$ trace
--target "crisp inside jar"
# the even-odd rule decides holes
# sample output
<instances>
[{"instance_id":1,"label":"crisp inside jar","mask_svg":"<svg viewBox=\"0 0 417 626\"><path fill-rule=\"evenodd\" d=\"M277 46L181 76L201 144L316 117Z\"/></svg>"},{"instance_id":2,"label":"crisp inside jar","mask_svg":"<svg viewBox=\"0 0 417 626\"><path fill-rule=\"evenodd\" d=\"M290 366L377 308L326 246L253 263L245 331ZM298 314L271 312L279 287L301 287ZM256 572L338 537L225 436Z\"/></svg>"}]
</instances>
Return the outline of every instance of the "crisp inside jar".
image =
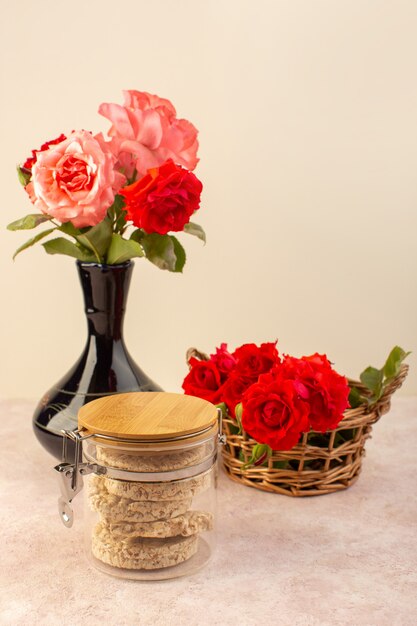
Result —
<instances>
[{"instance_id":1,"label":"crisp inside jar","mask_svg":"<svg viewBox=\"0 0 417 626\"><path fill-rule=\"evenodd\" d=\"M108 573L123 577L150 580L171 578L192 573L200 568L208 561L214 546L216 514L216 504L218 417L216 408L206 401L175 394L151 393L147 394L128 394L98 400L87 405L80 411L79 424L89 434L83 445L83 460L95 469L86 476L85 501L85 539L87 554L97 568ZM152 435L152 425L145 419L150 405L153 416L158 415L157 433ZM117 414L123 413L128 427L124 428L114 416L115 408ZM181 417L181 426L175 425L175 410ZM197 408L204 412L204 420L198 421ZM164 425L163 410L169 415ZM110 435L112 427L116 434ZM191 412L189 398L192 402Z\"/></svg>"}]
</instances>

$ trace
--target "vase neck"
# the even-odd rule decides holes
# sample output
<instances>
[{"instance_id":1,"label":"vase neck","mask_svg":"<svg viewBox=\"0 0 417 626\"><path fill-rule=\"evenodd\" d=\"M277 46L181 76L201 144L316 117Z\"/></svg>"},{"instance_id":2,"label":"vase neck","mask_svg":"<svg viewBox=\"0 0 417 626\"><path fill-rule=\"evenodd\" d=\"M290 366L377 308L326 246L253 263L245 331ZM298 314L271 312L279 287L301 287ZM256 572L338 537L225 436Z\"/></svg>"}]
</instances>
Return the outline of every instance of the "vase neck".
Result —
<instances>
[{"instance_id":1,"label":"vase neck","mask_svg":"<svg viewBox=\"0 0 417 626\"><path fill-rule=\"evenodd\" d=\"M132 262L114 266L89 263L84 263L77 261L77 265L84 297L85 311L87 317L89 334L98 337L110 338L116 341L122 339L124 314L133 266Z\"/></svg>"}]
</instances>

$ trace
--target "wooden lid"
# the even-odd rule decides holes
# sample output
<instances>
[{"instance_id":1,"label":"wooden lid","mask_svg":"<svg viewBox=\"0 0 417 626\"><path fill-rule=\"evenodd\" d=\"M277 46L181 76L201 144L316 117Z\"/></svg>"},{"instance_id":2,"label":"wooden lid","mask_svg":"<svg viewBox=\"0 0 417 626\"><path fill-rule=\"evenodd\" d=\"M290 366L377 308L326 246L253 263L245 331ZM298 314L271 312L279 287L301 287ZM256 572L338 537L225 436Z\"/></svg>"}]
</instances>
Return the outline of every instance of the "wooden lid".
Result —
<instances>
[{"instance_id":1,"label":"wooden lid","mask_svg":"<svg viewBox=\"0 0 417 626\"><path fill-rule=\"evenodd\" d=\"M162 392L133 392L103 397L91 402L81 408L78 414L78 426L94 434L134 440L153 440L197 434L215 424L218 418L216 407L208 401L188 395Z\"/></svg>"}]
</instances>

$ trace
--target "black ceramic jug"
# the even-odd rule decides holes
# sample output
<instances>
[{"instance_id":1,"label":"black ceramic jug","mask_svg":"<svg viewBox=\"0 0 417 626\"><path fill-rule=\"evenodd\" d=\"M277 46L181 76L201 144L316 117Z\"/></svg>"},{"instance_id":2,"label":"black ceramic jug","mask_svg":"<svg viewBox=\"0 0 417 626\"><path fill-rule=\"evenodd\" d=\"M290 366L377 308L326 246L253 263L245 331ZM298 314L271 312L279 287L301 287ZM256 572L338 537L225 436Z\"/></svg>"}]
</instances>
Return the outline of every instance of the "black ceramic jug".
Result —
<instances>
[{"instance_id":1,"label":"black ceramic jug","mask_svg":"<svg viewBox=\"0 0 417 626\"><path fill-rule=\"evenodd\" d=\"M77 261L77 266L83 291L88 328L88 336L85 348L81 356L69 372L42 397L34 413L33 424L35 433L42 446L57 458L61 458L62 448L62 430L73 430L77 428L77 412L83 405L93 400L106 395L136 391L161 391L161 388L146 375L133 360L126 348L123 337L123 321L127 297L134 262L128 261L119 265L105 265Z\"/></svg>"}]
</instances>

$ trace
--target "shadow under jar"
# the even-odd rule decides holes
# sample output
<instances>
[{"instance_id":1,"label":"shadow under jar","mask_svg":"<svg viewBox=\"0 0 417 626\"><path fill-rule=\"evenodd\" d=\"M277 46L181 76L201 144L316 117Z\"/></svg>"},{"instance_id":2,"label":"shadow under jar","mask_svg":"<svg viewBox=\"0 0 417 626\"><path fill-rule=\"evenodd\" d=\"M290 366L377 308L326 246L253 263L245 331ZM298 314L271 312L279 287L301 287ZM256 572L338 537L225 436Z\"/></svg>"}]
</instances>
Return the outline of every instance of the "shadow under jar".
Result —
<instances>
[{"instance_id":1,"label":"shadow under jar","mask_svg":"<svg viewBox=\"0 0 417 626\"><path fill-rule=\"evenodd\" d=\"M71 500L81 489L84 478L85 545L88 558L100 571L120 577L143 580L162 580L191 574L200 569L210 559L215 542L217 464L217 451L220 435L219 412L211 403L194 397L161 392L119 394L93 401L81 409L78 416L78 430L66 432L67 438L75 442L76 450L73 464L68 462L64 455L62 463L55 468L60 475L62 496L59 501L60 515L65 525L72 526Z\"/></svg>"}]
</instances>

